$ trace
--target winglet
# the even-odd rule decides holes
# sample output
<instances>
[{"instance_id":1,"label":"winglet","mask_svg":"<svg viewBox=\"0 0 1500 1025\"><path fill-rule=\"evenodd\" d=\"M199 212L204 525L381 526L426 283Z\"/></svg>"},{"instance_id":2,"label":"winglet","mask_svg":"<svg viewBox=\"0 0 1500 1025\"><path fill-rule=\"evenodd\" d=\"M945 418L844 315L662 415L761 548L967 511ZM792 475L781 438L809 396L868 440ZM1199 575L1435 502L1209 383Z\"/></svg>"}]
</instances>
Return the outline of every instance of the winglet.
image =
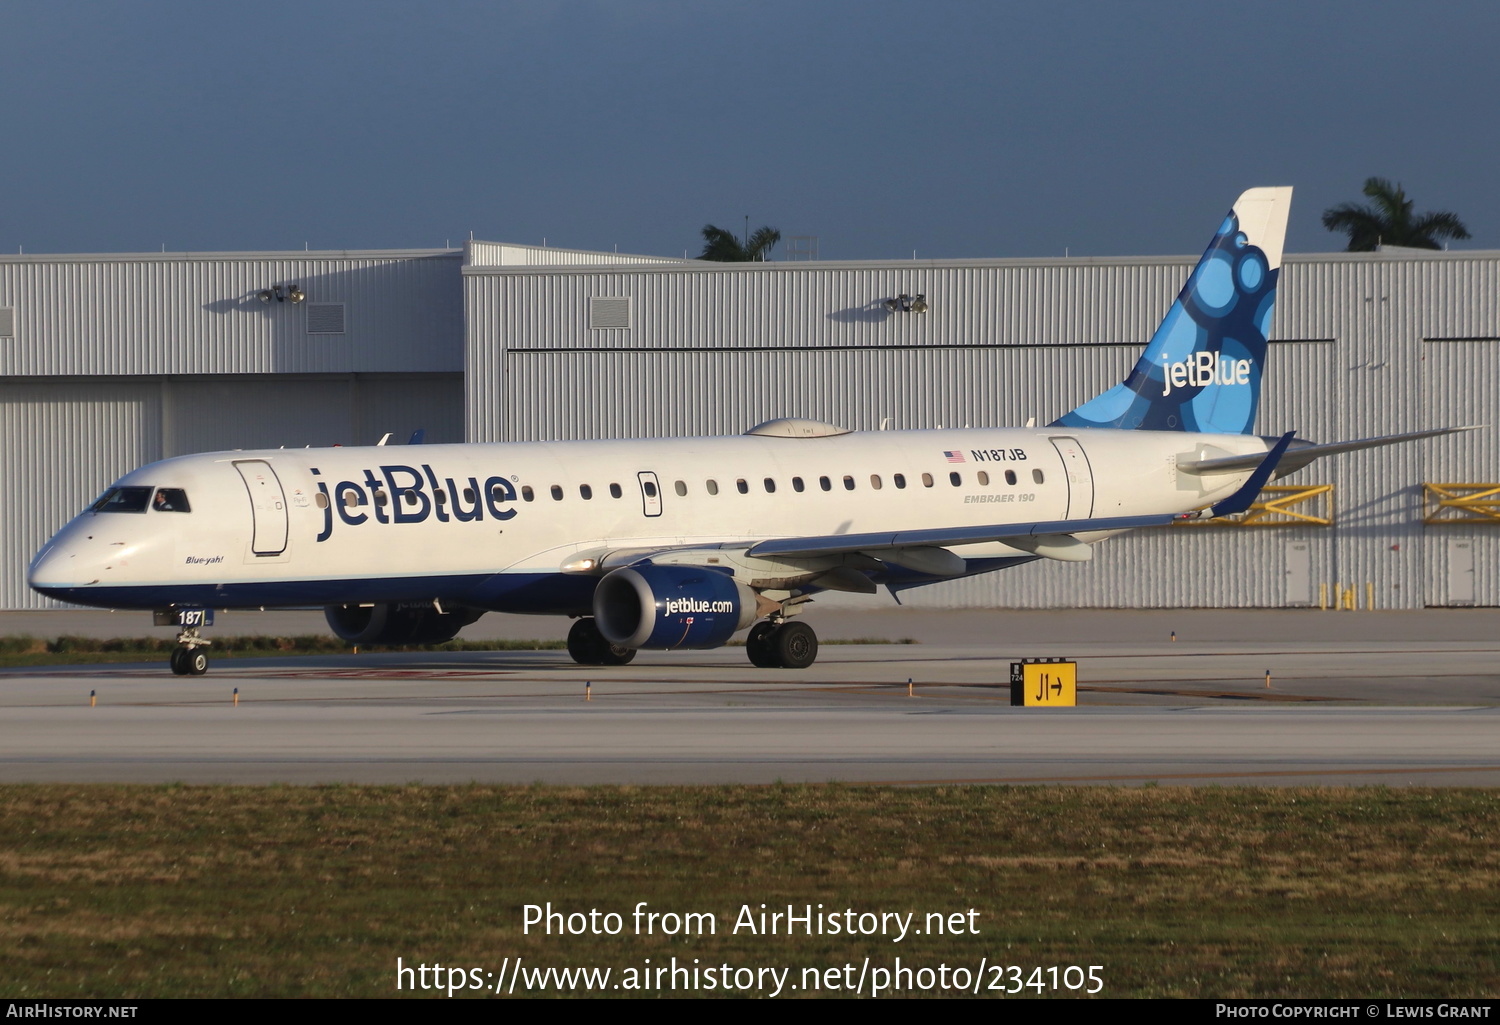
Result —
<instances>
[{"instance_id":1,"label":"winglet","mask_svg":"<svg viewBox=\"0 0 1500 1025\"><path fill-rule=\"evenodd\" d=\"M1247 511L1269 479L1295 436L1295 431L1289 431L1281 437L1280 441L1276 444L1242 487L1230 496L1211 507L1212 516L1218 517Z\"/></svg>"}]
</instances>

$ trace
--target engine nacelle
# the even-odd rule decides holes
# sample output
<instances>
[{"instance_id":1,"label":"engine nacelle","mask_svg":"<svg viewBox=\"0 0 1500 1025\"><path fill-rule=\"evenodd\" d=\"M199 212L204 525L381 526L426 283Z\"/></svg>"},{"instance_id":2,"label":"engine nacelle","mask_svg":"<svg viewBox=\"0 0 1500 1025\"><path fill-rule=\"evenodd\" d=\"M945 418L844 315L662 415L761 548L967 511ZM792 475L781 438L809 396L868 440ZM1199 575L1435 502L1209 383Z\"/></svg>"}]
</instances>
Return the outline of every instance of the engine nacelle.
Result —
<instances>
[{"instance_id":1,"label":"engine nacelle","mask_svg":"<svg viewBox=\"0 0 1500 1025\"><path fill-rule=\"evenodd\" d=\"M754 592L725 572L704 567L673 565L649 565L617 569L600 580L593 601L595 621L601 633L614 644L645 649L711 648L723 645L736 631L749 626L757 616Z\"/></svg>"},{"instance_id":2,"label":"engine nacelle","mask_svg":"<svg viewBox=\"0 0 1500 1025\"><path fill-rule=\"evenodd\" d=\"M484 614L482 610L459 607L440 612L430 603L378 603L370 605L333 605L325 607L325 617L330 627L337 636L353 644L378 644L397 645L442 643L452 639L464 627L474 622Z\"/></svg>"}]
</instances>

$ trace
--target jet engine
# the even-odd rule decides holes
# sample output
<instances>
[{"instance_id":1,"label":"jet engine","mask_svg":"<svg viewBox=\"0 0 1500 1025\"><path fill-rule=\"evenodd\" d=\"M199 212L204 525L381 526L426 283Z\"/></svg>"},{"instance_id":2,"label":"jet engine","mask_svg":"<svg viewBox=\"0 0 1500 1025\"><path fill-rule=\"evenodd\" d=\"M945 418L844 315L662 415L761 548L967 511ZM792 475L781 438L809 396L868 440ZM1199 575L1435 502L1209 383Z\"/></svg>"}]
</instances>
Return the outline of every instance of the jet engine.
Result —
<instances>
[{"instance_id":1,"label":"jet engine","mask_svg":"<svg viewBox=\"0 0 1500 1025\"><path fill-rule=\"evenodd\" d=\"M442 643L452 639L464 627L474 622L484 614L482 610L463 607L453 607L441 612L430 603L378 603L367 605L330 605L325 608L326 621L336 635L352 644L376 644L397 645Z\"/></svg>"},{"instance_id":2,"label":"jet engine","mask_svg":"<svg viewBox=\"0 0 1500 1025\"><path fill-rule=\"evenodd\" d=\"M724 645L735 632L748 626L757 618L754 592L724 571L702 567L678 565L645 565L618 569L601 579L595 592L593 606L597 628L612 643L632 648L661 649L688 648L711 648Z\"/></svg>"}]
</instances>

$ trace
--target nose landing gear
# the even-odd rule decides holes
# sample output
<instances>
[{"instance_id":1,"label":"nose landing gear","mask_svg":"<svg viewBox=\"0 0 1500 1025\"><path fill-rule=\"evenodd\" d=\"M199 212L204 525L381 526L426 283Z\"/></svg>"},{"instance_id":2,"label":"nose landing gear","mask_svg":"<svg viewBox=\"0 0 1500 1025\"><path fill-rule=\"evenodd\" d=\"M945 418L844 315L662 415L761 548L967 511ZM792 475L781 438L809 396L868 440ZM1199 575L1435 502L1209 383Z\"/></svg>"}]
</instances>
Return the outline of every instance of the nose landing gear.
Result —
<instances>
[{"instance_id":1,"label":"nose landing gear","mask_svg":"<svg viewBox=\"0 0 1500 1025\"><path fill-rule=\"evenodd\" d=\"M209 663L207 653L202 649L212 643L201 636L197 627L187 627L180 631L177 638L179 646L173 650L169 662L172 672L177 675L189 675L198 676L206 673Z\"/></svg>"},{"instance_id":2,"label":"nose landing gear","mask_svg":"<svg viewBox=\"0 0 1500 1025\"><path fill-rule=\"evenodd\" d=\"M170 656L169 663L172 672L176 675L202 675L207 671L209 660L206 651L200 650L212 644L209 640L201 636L200 627L213 625L213 609L178 607L154 610L152 623L157 626L178 625L177 646Z\"/></svg>"}]
</instances>

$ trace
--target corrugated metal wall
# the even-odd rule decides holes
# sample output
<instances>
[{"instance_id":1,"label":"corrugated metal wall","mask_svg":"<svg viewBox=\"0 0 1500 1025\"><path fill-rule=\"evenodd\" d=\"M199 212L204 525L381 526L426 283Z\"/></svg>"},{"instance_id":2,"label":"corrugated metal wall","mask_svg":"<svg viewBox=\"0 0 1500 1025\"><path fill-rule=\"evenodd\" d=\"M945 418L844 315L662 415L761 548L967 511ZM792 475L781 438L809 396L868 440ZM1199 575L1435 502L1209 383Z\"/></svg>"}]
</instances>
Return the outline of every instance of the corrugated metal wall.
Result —
<instances>
[{"instance_id":1,"label":"corrugated metal wall","mask_svg":"<svg viewBox=\"0 0 1500 1025\"><path fill-rule=\"evenodd\" d=\"M0 426L7 441L0 449L0 494L7 496L0 531L0 607L12 609L58 607L31 592L25 582L25 567L42 544L114 479L143 464L173 455L240 448L373 443L389 430L393 443L404 443L416 428L424 428L430 444L462 441L461 376L457 374L372 375L102 379L16 379L0 382Z\"/></svg>"},{"instance_id":2,"label":"corrugated metal wall","mask_svg":"<svg viewBox=\"0 0 1500 1025\"><path fill-rule=\"evenodd\" d=\"M801 415L873 430L886 418L898 428L1046 422L1125 376L1194 261L1183 259L856 264L684 265L674 268L586 268L549 271L466 269L468 437L478 441L735 433L772 416ZM1314 583L1355 587L1362 605L1372 583L1378 608L1452 604L1450 539L1468 539L1475 558L1474 602L1500 605L1500 528L1422 526L1422 482L1500 480L1500 427L1482 432L1324 459L1284 482L1335 484L1337 523L1333 528L1181 528L1115 539L1087 566L1042 562L1004 573L910 592L910 604L1002 606L1277 606L1287 603L1288 544L1308 544ZM1493 423L1500 396L1500 253L1288 256L1258 428L1267 435L1291 429L1312 440L1340 440L1463 423ZM590 330L589 299L604 296L632 298L629 329ZM902 292L927 295L931 313L888 314L881 301Z\"/></svg>"},{"instance_id":3,"label":"corrugated metal wall","mask_svg":"<svg viewBox=\"0 0 1500 1025\"><path fill-rule=\"evenodd\" d=\"M465 264L478 267L549 266L596 266L602 264L675 264L685 262L675 258L634 254L604 253L593 251L470 240L465 246Z\"/></svg>"},{"instance_id":4,"label":"corrugated metal wall","mask_svg":"<svg viewBox=\"0 0 1500 1025\"><path fill-rule=\"evenodd\" d=\"M462 255L458 250L368 254L206 254L119 256L0 256L0 307L15 307L16 336L0 346L0 376L457 372L462 370L464 339L460 271ZM344 303L344 334L310 334L306 328L309 304ZM296 283L308 302L260 302L257 293L272 286Z\"/></svg>"}]
</instances>

